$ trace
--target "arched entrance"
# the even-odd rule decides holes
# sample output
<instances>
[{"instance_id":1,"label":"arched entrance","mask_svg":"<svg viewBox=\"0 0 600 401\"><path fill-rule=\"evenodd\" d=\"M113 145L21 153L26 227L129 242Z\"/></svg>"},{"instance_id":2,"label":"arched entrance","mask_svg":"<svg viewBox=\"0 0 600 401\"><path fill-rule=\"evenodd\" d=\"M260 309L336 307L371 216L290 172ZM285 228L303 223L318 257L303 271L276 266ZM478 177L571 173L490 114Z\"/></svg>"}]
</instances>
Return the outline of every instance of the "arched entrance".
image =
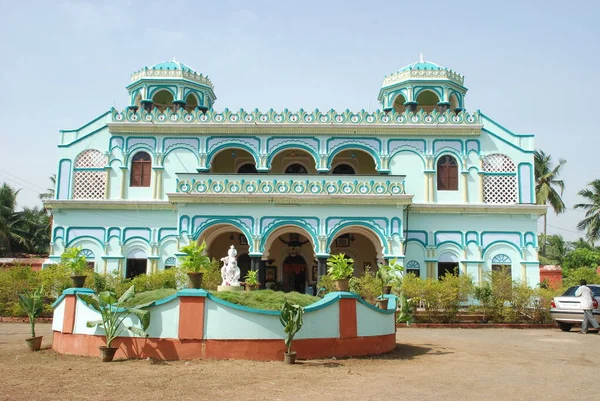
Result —
<instances>
[{"instance_id":1,"label":"arched entrance","mask_svg":"<svg viewBox=\"0 0 600 401\"><path fill-rule=\"evenodd\" d=\"M330 244L330 254L338 254L343 253L354 259L354 276L362 276L368 268L372 272L378 271L378 263L383 263L383 248L378 236L373 232L365 227L357 226L348 226L338 232L333 240Z\"/></svg>"},{"instance_id":2,"label":"arched entrance","mask_svg":"<svg viewBox=\"0 0 600 401\"><path fill-rule=\"evenodd\" d=\"M293 291L304 293L307 281L307 265L305 259L299 255L289 255L284 259L282 268L283 272L283 279L284 291L288 292Z\"/></svg>"},{"instance_id":3,"label":"arched entrance","mask_svg":"<svg viewBox=\"0 0 600 401\"><path fill-rule=\"evenodd\" d=\"M208 228L201 233L198 239L199 243L206 241L207 247L206 254L212 259L219 260L227 255L229 248L233 245L237 251L238 257L238 266L240 269L240 279L242 282L250 268L249 245L245 236L240 229L230 224L220 224Z\"/></svg>"}]
</instances>

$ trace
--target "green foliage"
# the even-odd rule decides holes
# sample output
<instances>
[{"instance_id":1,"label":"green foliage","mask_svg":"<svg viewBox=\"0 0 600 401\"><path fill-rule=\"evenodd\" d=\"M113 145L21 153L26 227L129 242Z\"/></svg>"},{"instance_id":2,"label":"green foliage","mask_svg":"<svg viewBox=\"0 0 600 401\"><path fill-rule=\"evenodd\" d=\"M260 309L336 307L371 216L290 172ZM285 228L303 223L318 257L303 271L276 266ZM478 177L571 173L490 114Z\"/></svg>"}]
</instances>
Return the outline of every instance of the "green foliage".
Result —
<instances>
[{"instance_id":1,"label":"green foliage","mask_svg":"<svg viewBox=\"0 0 600 401\"><path fill-rule=\"evenodd\" d=\"M180 266L185 272L204 273L211 266L211 259L205 254L206 242L204 241L200 244L193 242L181 249L181 252L186 254L178 257L180 261Z\"/></svg>"},{"instance_id":2,"label":"green foliage","mask_svg":"<svg viewBox=\"0 0 600 401\"><path fill-rule=\"evenodd\" d=\"M301 306L289 303L286 299L281 308L280 321L284 329L286 335L285 344L288 354L292 352L292 344L294 337L301 328L303 324L303 318L304 310Z\"/></svg>"},{"instance_id":3,"label":"green foliage","mask_svg":"<svg viewBox=\"0 0 600 401\"><path fill-rule=\"evenodd\" d=\"M213 258L210 263L207 267L204 272L202 286L205 290L216 291L218 287L223 282L220 270L221 267L219 261Z\"/></svg>"},{"instance_id":4,"label":"green foliage","mask_svg":"<svg viewBox=\"0 0 600 401\"><path fill-rule=\"evenodd\" d=\"M578 269L584 267L597 268L598 265L600 265L600 252L590 249L583 248L579 248L572 251L567 254L562 265L563 271Z\"/></svg>"},{"instance_id":5,"label":"green foliage","mask_svg":"<svg viewBox=\"0 0 600 401\"><path fill-rule=\"evenodd\" d=\"M377 279L380 281L381 287L380 295L384 295L384 288L389 285L391 286L395 283L401 283L401 274L404 270L403 266L397 263L397 257L388 261L388 264L378 264L378 270L376 274Z\"/></svg>"},{"instance_id":6,"label":"green foliage","mask_svg":"<svg viewBox=\"0 0 600 401\"><path fill-rule=\"evenodd\" d=\"M414 301L409 299L402 293L398 296L399 302L399 308L400 310L396 318L396 323L406 323L407 326L414 322L414 318L413 314L414 310Z\"/></svg>"},{"instance_id":7,"label":"green foliage","mask_svg":"<svg viewBox=\"0 0 600 401\"><path fill-rule=\"evenodd\" d=\"M318 278L317 285L317 293L318 295L323 296L328 293L337 291L336 290L335 283L335 281L331 276L327 275L323 275ZM350 284L351 285L352 285L351 281L353 281L351 279Z\"/></svg>"},{"instance_id":8,"label":"green foliage","mask_svg":"<svg viewBox=\"0 0 600 401\"><path fill-rule=\"evenodd\" d=\"M125 329L122 324L123 320L132 313L138 318L142 328L128 325L127 330L136 335L148 337L148 334L144 331L149 327L150 321L150 312L136 307L126 307L125 303L135 296L135 291L134 286L131 286L119 299L113 291L105 291L98 294L79 294L79 297L87 304L101 313L101 320L93 321L88 321L86 325L91 328L96 327L104 328L107 347L111 347L112 341L122 333Z\"/></svg>"},{"instance_id":9,"label":"green foliage","mask_svg":"<svg viewBox=\"0 0 600 401\"><path fill-rule=\"evenodd\" d=\"M286 293L278 291L268 290L260 290L258 291L239 291L241 292L225 291L219 292L211 291L211 294L216 297L232 303L244 306L251 308L267 310L279 310L286 301L295 305L306 306L318 301L320 298L296 292L292 292Z\"/></svg>"},{"instance_id":10,"label":"green foliage","mask_svg":"<svg viewBox=\"0 0 600 401\"><path fill-rule=\"evenodd\" d=\"M364 275L357 277L352 277L349 282L349 287L350 291L358 294L369 303L374 303L376 298L382 293L381 281L378 279L376 274L370 271L370 269L365 269Z\"/></svg>"},{"instance_id":11,"label":"green foliage","mask_svg":"<svg viewBox=\"0 0 600 401\"><path fill-rule=\"evenodd\" d=\"M24 316L25 314L20 307L18 303L18 293L22 293L33 288L38 288L41 284L38 275L32 270L30 266L15 266L7 268L0 268L0 316Z\"/></svg>"},{"instance_id":12,"label":"green foliage","mask_svg":"<svg viewBox=\"0 0 600 401\"><path fill-rule=\"evenodd\" d=\"M474 289L471 277L464 275L459 276L448 273L438 280L428 278L424 280L416 277L414 274L407 274L404 278L402 284L402 292L415 303L419 302L424 305L427 318L430 321L438 321L451 322L455 321L462 301L466 302L469 296L473 294Z\"/></svg>"},{"instance_id":13,"label":"green foliage","mask_svg":"<svg viewBox=\"0 0 600 401\"><path fill-rule=\"evenodd\" d=\"M123 303L123 306L128 307L135 307L133 306L143 307L155 301L163 299L173 295L177 293L177 289L167 288L160 288L162 289L150 290L145 292L137 293L134 296Z\"/></svg>"},{"instance_id":14,"label":"green foliage","mask_svg":"<svg viewBox=\"0 0 600 401\"><path fill-rule=\"evenodd\" d=\"M245 277L245 283L248 285L256 285L259 283L258 278L258 271L255 271L249 270Z\"/></svg>"},{"instance_id":15,"label":"green foliage","mask_svg":"<svg viewBox=\"0 0 600 401\"><path fill-rule=\"evenodd\" d=\"M328 270L328 274L335 280L339 280L348 279L353 276L354 270L354 260L350 258L346 257L344 253L342 253L335 255L331 255L327 262Z\"/></svg>"},{"instance_id":16,"label":"green foliage","mask_svg":"<svg viewBox=\"0 0 600 401\"><path fill-rule=\"evenodd\" d=\"M34 290L30 291L26 291L18 294L18 303L21 308L27 315L29 319L31 331L31 338L36 337L35 332L35 324L36 318L42 314L43 310L43 287L39 287Z\"/></svg>"},{"instance_id":17,"label":"green foliage","mask_svg":"<svg viewBox=\"0 0 600 401\"><path fill-rule=\"evenodd\" d=\"M87 264L87 260L85 256L81 255L81 247L72 247L70 248L66 248L61 256L61 264L65 265L71 272L72 276L82 276L86 275L91 272Z\"/></svg>"},{"instance_id":18,"label":"green foliage","mask_svg":"<svg viewBox=\"0 0 600 401\"><path fill-rule=\"evenodd\" d=\"M567 276L564 276L562 285L564 289L568 288L572 286L579 285L580 279L585 279L588 284L600 284L600 275L597 273L596 268L588 267L582 267L577 269L563 272Z\"/></svg>"},{"instance_id":19,"label":"green foliage","mask_svg":"<svg viewBox=\"0 0 600 401\"><path fill-rule=\"evenodd\" d=\"M591 188L586 188L578 192L578 195L584 198L587 202L574 205L575 209L581 209L586 212L584 219L579 222L577 226L578 229L586 231L586 236L589 241L594 242L600 239L600 179L596 179L588 184Z\"/></svg>"}]
</instances>

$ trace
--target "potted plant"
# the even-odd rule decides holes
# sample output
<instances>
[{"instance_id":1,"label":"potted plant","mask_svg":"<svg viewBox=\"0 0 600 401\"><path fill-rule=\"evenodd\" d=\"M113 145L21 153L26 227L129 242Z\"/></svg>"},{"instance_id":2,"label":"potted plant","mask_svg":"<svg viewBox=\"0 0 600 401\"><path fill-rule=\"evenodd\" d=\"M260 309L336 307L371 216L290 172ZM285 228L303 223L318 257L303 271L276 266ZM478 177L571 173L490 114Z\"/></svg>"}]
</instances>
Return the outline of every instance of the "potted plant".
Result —
<instances>
[{"instance_id":1,"label":"potted plant","mask_svg":"<svg viewBox=\"0 0 600 401\"><path fill-rule=\"evenodd\" d=\"M327 262L328 270L328 274L335 282L336 287L338 291L348 291L349 285L349 279L353 276L354 270L353 259L346 257L344 253L341 253L337 255L331 255Z\"/></svg>"},{"instance_id":2,"label":"potted plant","mask_svg":"<svg viewBox=\"0 0 600 401\"><path fill-rule=\"evenodd\" d=\"M80 254L81 252L81 248L77 247L66 248L61 257L61 262L71 270L71 279L75 288L81 288L84 286L87 276L88 266L86 257Z\"/></svg>"},{"instance_id":3,"label":"potted plant","mask_svg":"<svg viewBox=\"0 0 600 401\"><path fill-rule=\"evenodd\" d=\"M250 270L245 277L245 290L248 291L253 291L257 289L259 285L258 276L258 271L256 270Z\"/></svg>"},{"instance_id":4,"label":"potted plant","mask_svg":"<svg viewBox=\"0 0 600 401\"><path fill-rule=\"evenodd\" d=\"M182 248L181 251L184 255L178 257L181 261L181 268L186 271L189 278L189 288L197 289L201 288L203 276L204 272L211 266L211 259L205 254L206 244L204 240L201 244L194 242Z\"/></svg>"},{"instance_id":5,"label":"potted plant","mask_svg":"<svg viewBox=\"0 0 600 401\"><path fill-rule=\"evenodd\" d=\"M149 311L140 309L139 307L127 307L122 304L132 298L135 294L134 286L132 286L118 299L113 291L105 291L98 294L80 294L78 295L84 302L98 311L101 315L101 320L87 321L86 326L92 328L97 326L103 328L105 332L106 346L99 346L102 362L108 362L112 361L116 352L119 347L112 347L112 341L122 333L126 329L136 335L142 336L147 338L148 334L145 331L148 327L150 323L150 315ZM123 327L122 322L129 314L133 314L138 317L142 328L131 326Z\"/></svg>"},{"instance_id":6,"label":"potted plant","mask_svg":"<svg viewBox=\"0 0 600 401\"><path fill-rule=\"evenodd\" d=\"M23 293L18 294L18 302L23 311L26 313L29 319L31 332L31 338L25 338L30 351L38 351L41 347L43 336L36 336L35 331L35 324L36 318L40 316L43 311L43 286L32 291L26 291Z\"/></svg>"},{"instance_id":7,"label":"potted plant","mask_svg":"<svg viewBox=\"0 0 600 401\"><path fill-rule=\"evenodd\" d=\"M378 264L378 270L376 274L376 278L380 281L381 287L381 294L376 300L378 308L383 309L388 309L388 299L383 296L391 293L392 283L397 282L401 278L400 274L404 269L397 261L397 257L388 261L388 264Z\"/></svg>"},{"instance_id":8,"label":"potted plant","mask_svg":"<svg viewBox=\"0 0 600 401\"><path fill-rule=\"evenodd\" d=\"M284 327L284 331L286 335L285 340L284 339L287 352L284 353L284 360L286 364L294 364L296 360L296 352L292 352L292 344L294 337L301 328L303 324L303 319L304 309L298 305L292 305L286 299L282 306L280 316L280 322Z\"/></svg>"}]
</instances>

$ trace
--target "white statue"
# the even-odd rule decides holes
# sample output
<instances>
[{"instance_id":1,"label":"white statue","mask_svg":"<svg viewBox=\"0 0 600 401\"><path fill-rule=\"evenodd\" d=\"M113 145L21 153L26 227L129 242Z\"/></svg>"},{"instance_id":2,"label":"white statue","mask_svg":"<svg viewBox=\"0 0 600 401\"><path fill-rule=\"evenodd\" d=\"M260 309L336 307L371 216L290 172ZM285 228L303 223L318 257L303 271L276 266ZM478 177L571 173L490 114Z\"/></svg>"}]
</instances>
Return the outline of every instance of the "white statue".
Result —
<instances>
[{"instance_id":1,"label":"white statue","mask_svg":"<svg viewBox=\"0 0 600 401\"><path fill-rule=\"evenodd\" d=\"M228 252L228 256L224 257L220 259L223 263L223 267L221 269L221 274L223 281L221 285L224 286L239 286L240 270L237 264L237 252L232 244Z\"/></svg>"}]
</instances>

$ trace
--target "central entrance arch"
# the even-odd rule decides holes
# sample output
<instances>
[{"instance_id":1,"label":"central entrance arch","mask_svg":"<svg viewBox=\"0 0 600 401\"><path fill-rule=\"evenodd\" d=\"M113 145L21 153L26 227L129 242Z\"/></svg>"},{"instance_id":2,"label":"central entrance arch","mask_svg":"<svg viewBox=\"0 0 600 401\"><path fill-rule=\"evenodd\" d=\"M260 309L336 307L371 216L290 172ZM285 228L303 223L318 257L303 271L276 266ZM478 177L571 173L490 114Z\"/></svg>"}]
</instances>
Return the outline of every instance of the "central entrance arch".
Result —
<instances>
[{"instance_id":1,"label":"central entrance arch","mask_svg":"<svg viewBox=\"0 0 600 401\"><path fill-rule=\"evenodd\" d=\"M307 280L307 265L305 259L299 255L290 255L285 258L282 265L284 290L285 292L294 291L304 293Z\"/></svg>"}]
</instances>

